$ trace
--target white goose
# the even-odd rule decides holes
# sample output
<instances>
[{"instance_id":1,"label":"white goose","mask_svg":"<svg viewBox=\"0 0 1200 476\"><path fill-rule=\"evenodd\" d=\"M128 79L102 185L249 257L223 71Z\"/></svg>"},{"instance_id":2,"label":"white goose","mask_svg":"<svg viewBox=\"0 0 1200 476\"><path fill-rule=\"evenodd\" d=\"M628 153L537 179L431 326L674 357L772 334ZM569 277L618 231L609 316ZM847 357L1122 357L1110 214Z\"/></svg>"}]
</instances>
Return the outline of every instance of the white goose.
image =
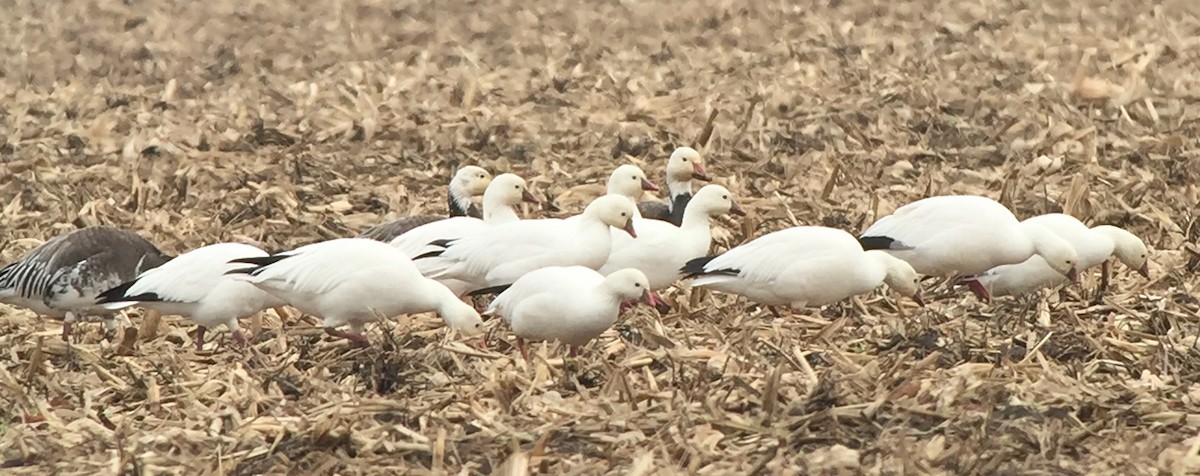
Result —
<instances>
[{"instance_id":1,"label":"white goose","mask_svg":"<svg viewBox=\"0 0 1200 476\"><path fill-rule=\"evenodd\" d=\"M448 201L449 217L473 217L478 218L482 216L481 212L472 201L472 197L484 194L492 179L490 173L478 166L464 166L458 170L451 180L448 187ZM443 216L429 215L415 215L374 226L364 231L359 237L387 242L419 226L447 218Z\"/></svg>"},{"instance_id":2,"label":"white goose","mask_svg":"<svg viewBox=\"0 0 1200 476\"><path fill-rule=\"evenodd\" d=\"M596 269L603 265L611 249L611 238L609 227L622 228L632 236L636 236L632 219L634 205L627 197L606 195L596 199L587 206L580 219L571 221L560 219L533 219L489 227L464 238L436 243L446 248L419 256L416 260L429 259L429 277L437 279L458 279L470 283L472 293L497 290L511 284L526 273L543 267L578 265Z\"/></svg>"},{"instance_id":3,"label":"white goose","mask_svg":"<svg viewBox=\"0 0 1200 476\"><path fill-rule=\"evenodd\" d=\"M681 224L685 208L692 195L693 180L710 181L706 173L701 155L696 150L689 147L679 147L670 156L666 169L666 179L669 195L668 202L652 201L641 202L638 206L640 213L644 218L667 221L677 226Z\"/></svg>"},{"instance_id":4,"label":"white goose","mask_svg":"<svg viewBox=\"0 0 1200 476\"><path fill-rule=\"evenodd\" d=\"M1036 254L1043 257L1052 268L1072 281L1076 279L1077 252L1066 241L1038 224L1019 222L1007 208L991 199L979 196L937 196L920 200L899 208L891 215L881 218L862 233L859 240L864 250L881 249L907 262L919 273L931 276L973 276L1000 265L1019 263Z\"/></svg>"},{"instance_id":5,"label":"white goose","mask_svg":"<svg viewBox=\"0 0 1200 476\"><path fill-rule=\"evenodd\" d=\"M484 193L483 202L483 219L461 216L436 221L416 227L390 241L391 245L400 249L412 258L431 250L429 244L436 240L460 238L490 226L513 222L521 220L514 208L523 202L538 203L538 201L529 191L525 180L515 174L505 173L494 178Z\"/></svg>"},{"instance_id":6,"label":"white goose","mask_svg":"<svg viewBox=\"0 0 1200 476\"><path fill-rule=\"evenodd\" d=\"M639 234L636 239L614 233L612 240L612 250L600 273L606 275L625 268L634 268L643 272L649 280L651 292L668 287L683 276L680 270L689 260L707 254L711 245L711 218L726 213L742 216L746 213L735 203L729 190L720 185L710 184L701 188L687 204L681 226L676 226L666 221L641 219L633 223Z\"/></svg>"},{"instance_id":7,"label":"white goose","mask_svg":"<svg viewBox=\"0 0 1200 476\"><path fill-rule=\"evenodd\" d=\"M1101 293L1107 283L1109 272L1109 258L1115 255L1123 264L1149 278L1148 250L1144 242L1135 235L1123 229L1114 226L1104 225L1089 228L1077 219L1069 215L1056 213L1032 217L1024 221L1042 226L1070 243L1078 254L1077 270L1083 271L1099 265L1103 265ZM965 282L980 299L990 296L1023 295L1066 282L1066 278L1051 268L1041 256L1034 256L1021 263L999 266Z\"/></svg>"},{"instance_id":8,"label":"white goose","mask_svg":"<svg viewBox=\"0 0 1200 476\"><path fill-rule=\"evenodd\" d=\"M919 276L908 263L881 251L864 251L853 235L837 229L813 226L800 226L767 234L714 257L703 257L690 260L682 270L689 277L694 277L692 285L740 295L766 306L778 317L777 305L797 308L832 304L852 296L868 292L885 283L895 291L910 297L920 305L924 305L919 289Z\"/></svg>"},{"instance_id":9,"label":"white goose","mask_svg":"<svg viewBox=\"0 0 1200 476\"><path fill-rule=\"evenodd\" d=\"M268 308L285 305L280 299L243 280L225 274L230 271L244 267L228 262L241 258L266 257L268 253L252 245L237 243L220 243L199 248L180 255L163 265L142 273L135 278L100 294L95 302L108 309L119 309L137 304L164 314L182 316L198 324L195 345L198 350L203 348L206 329L223 324L229 328L238 344L245 345L246 339L239 327L237 320Z\"/></svg>"},{"instance_id":10,"label":"white goose","mask_svg":"<svg viewBox=\"0 0 1200 476\"><path fill-rule=\"evenodd\" d=\"M578 356L578 348L601 334L615 323L621 301L631 299L649 299L647 278L637 269L620 270L605 277L593 269L578 266L540 268L524 275L492 302L485 314L500 316L510 324L516 337L516 344L523 357L528 361L525 340L556 340L570 346L570 356Z\"/></svg>"},{"instance_id":11,"label":"white goose","mask_svg":"<svg viewBox=\"0 0 1200 476\"><path fill-rule=\"evenodd\" d=\"M449 326L470 336L482 332L482 320L473 307L463 302L442 284L422 276L410 260L402 251L387 244L368 239L348 238L315 243L267 257L237 259L232 262L254 265L235 272L248 274L243 279L272 294L299 310L322 318L326 333L348 339L357 344L366 344L368 339L362 334L365 324L376 319L376 312L386 318L402 314L436 311ZM349 325L351 332L336 330L342 325Z\"/></svg>"},{"instance_id":12,"label":"white goose","mask_svg":"<svg viewBox=\"0 0 1200 476\"><path fill-rule=\"evenodd\" d=\"M94 303L98 294L136 276L140 273L159 266L171 259L142 237L132 232L104 226L97 226L75 230L54 238L32 250L23 258L0 269L0 302L25 307L43 316L63 319L62 338L68 341L74 321L82 317L97 315L103 318L107 329L115 328L113 312Z\"/></svg>"}]
</instances>

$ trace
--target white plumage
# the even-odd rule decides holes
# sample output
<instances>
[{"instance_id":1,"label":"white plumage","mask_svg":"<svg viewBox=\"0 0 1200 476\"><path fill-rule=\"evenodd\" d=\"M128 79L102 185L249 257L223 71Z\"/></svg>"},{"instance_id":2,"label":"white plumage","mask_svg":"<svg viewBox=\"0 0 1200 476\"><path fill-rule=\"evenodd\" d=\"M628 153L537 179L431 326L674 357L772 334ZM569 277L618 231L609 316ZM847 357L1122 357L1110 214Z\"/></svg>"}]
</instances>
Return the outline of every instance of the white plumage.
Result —
<instances>
[{"instance_id":1,"label":"white plumage","mask_svg":"<svg viewBox=\"0 0 1200 476\"><path fill-rule=\"evenodd\" d=\"M719 256L694 259L682 270L694 278L692 285L740 295L768 306L789 306L797 308L832 304L852 296L868 292L885 283L890 287L923 305L919 294L918 275L907 263L881 251L864 251L853 235L837 229L812 226L801 226L770 233L733 248Z\"/></svg>"},{"instance_id":2,"label":"white plumage","mask_svg":"<svg viewBox=\"0 0 1200 476\"><path fill-rule=\"evenodd\" d=\"M981 196L938 196L920 200L899 208L891 215L883 217L861 234L859 240L865 249L882 249L907 262L920 274L935 276L969 276L984 272L996 266L1019 263L1036 254L1042 256L1059 273L1074 279L1077 256L1070 244L1037 224L1019 222L1007 208L995 201Z\"/></svg>"},{"instance_id":3,"label":"white plumage","mask_svg":"<svg viewBox=\"0 0 1200 476\"><path fill-rule=\"evenodd\" d=\"M612 250L600 273L607 275L624 268L635 268L647 275L651 290L659 290L667 287L682 277L681 269L689 260L706 255L711 247L711 218L726 213L745 215L744 211L735 203L729 190L720 185L710 184L700 189L686 206L681 226L676 226L666 221L635 218L634 227L639 231L636 239L624 234L614 232L612 238Z\"/></svg>"},{"instance_id":4,"label":"white plumage","mask_svg":"<svg viewBox=\"0 0 1200 476\"><path fill-rule=\"evenodd\" d=\"M220 243L199 248L180 255L163 265L140 274L134 279L100 294L96 302L109 309L118 309L136 304L165 314L182 316L201 326L196 337L196 347L203 348L205 329L225 324L240 343L245 344L245 338L239 328L238 319L266 309L284 305L279 298L227 273L246 266L230 263L232 259L266 257L268 253L252 245L237 243Z\"/></svg>"},{"instance_id":5,"label":"white plumage","mask_svg":"<svg viewBox=\"0 0 1200 476\"><path fill-rule=\"evenodd\" d=\"M269 257L233 260L239 263L249 263L257 266L246 270L249 275L243 278L303 312L322 317L327 333L365 344L366 338L361 334L365 324L376 319L376 314L388 317L410 313L437 312L449 326L468 334L482 332L482 321L473 307L463 302L442 284L421 275L408 257L400 250L387 244L368 239L348 238L315 243ZM348 324L352 330L348 333L335 329Z\"/></svg>"},{"instance_id":6,"label":"white plumage","mask_svg":"<svg viewBox=\"0 0 1200 476\"><path fill-rule=\"evenodd\" d=\"M633 269L619 270L606 277L592 269L580 266L540 268L523 276L494 300L485 314L499 316L510 324L517 339L517 346L528 359L524 345L525 340L556 340L571 346L571 356L576 355L579 347L598 336L613 325L618 317L620 304L623 300L647 298L648 281L640 271Z\"/></svg>"},{"instance_id":7,"label":"white plumage","mask_svg":"<svg viewBox=\"0 0 1200 476\"><path fill-rule=\"evenodd\" d=\"M626 197L606 194L590 203L579 220L545 219L525 220L487 228L464 238L447 243L446 248L437 255L419 259L432 260L427 266L429 277L437 279L457 279L468 282L472 291L509 285L530 271L550 266L570 266L577 265L597 269L603 265L611 248L610 227L621 228L636 237L632 222L634 204Z\"/></svg>"},{"instance_id":8,"label":"white plumage","mask_svg":"<svg viewBox=\"0 0 1200 476\"><path fill-rule=\"evenodd\" d=\"M514 209L522 202L537 203L538 201L528 190L525 180L515 174L505 173L494 178L483 195L483 219L461 216L432 222L415 228L393 239L389 244L401 250L411 259L442 247L430 244L442 240L455 240L478 232L491 226L514 222L521 220ZM454 279L443 279L438 281L460 296L469 290L469 284L463 281ZM431 260L420 260L415 263L419 271L424 275L428 275L430 271L427 267Z\"/></svg>"},{"instance_id":9,"label":"white plumage","mask_svg":"<svg viewBox=\"0 0 1200 476\"><path fill-rule=\"evenodd\" d=\"M1104 278L1108 278L1107 260L1115 255L1120 262L1149 278L1148 251L1143 241L1131 233L1115 226L1103 225L1090 228L1072 216L1058 213L1033 217L1023 221L1041 226L1067 241L1076 251L1078 256L1077 269L1083 271L1099 265L1105 265ZM966 283L981 299L989 296L1022 295L1065 283L1067 279L1049 266L1043 258L1036 255L1021 263L993 268Z\"/></svg>"}]
</instances>

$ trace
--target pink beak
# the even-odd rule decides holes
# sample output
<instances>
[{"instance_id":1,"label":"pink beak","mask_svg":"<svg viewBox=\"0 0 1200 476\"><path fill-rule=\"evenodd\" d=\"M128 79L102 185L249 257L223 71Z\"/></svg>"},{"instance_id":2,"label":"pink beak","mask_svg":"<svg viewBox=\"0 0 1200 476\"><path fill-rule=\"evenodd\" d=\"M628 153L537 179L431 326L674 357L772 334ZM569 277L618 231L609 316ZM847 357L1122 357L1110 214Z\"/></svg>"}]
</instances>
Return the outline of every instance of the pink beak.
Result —
<instances>
[{"instance_id":1,"label":"pink beak","mask_svg":"<svg viewBox=\"0 0 1200 476\"><path fill-rule=\"evenodd\" d=\"M1143 264L1143 266L1138 269L1137 272L1147 279L1150 279L1150 270L1148 264L1148 260L1147 262Z\"/></svg>"},{"instance_id":2,"label":"pink beak","mask_svg":"<svg viewBox=\"0 0 1200 476\"><path fill-rule=\"evenodd\" d=\"M632 219L630 219L622 229L628 233L632 238L637 238L636 232L634 228Z\"/></svg>"},{"instance_id":3,"label":"pink beak","mask_svg":"<svg viewBox=\"0 0 1200 476\"><path fill-rule=\"evenodd\" d=\"M641 184L642 190L647 191L653 191L655 192L660 190L658 186L651 182L646 179L642 179L642 183Z\"/></svg>"},{"instance_id":4,"label":"pink beak","mask_svg":"<svg viewBox=\"0 0 1200 476\"><path fill-rule=\"evenodd\" d=\"M730 213L734 215L743 217L747 215L744 209L741 208L736 202L732 202L732 207L731 205Z\"/></svg>"},{"instance_id":5,"label":"pink beak","mask_svg":"<svg viewBox=\"0 0 1200 476\"><path fill-rule=\"evenodd\" d=\"M712 179L707 175L704 167L702 163L697 162L693 162L693 167L692 178L698 180L708 182Z\"/></svg>"},{"instance_id":6,"label":"pink beak","mask_svg":"<svg viewBox=\"0 0 1200 476\"><path fill-rule=\"evenodd\" d=\"M537 198L528 191L524 191L522 197L522 201L528 203L534 204L538 204L541 202Z\"/></svg>"}]
</instances>

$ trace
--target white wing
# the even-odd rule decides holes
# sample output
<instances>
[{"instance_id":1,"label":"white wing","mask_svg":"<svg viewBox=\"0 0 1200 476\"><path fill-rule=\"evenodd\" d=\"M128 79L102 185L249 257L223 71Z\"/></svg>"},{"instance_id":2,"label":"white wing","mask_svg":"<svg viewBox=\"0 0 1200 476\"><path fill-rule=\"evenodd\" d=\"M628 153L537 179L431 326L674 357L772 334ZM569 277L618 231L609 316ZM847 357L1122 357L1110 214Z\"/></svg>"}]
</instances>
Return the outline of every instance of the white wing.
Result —
<instances>
[{"instance_id":1,"label":"white wing","mask_svg":"<svg viewBox=\"0 0 1200 476\"><path fill-rule=\"evenodd\" d=\"M569 294L570 290L585 287L598 286L604 279L603 275L589 268L578 266L560 267L554 266L535 270L526 274L516 281L513 285L496 297L484 313L490 315L499 315L507 322L511 322L512 313L520 303L540 293ZM563 303L565 307L571 303Z\"/></svg>"},{"instance_id":2,"label":"white wing","mask_svg":"<svg viewBox=\"0 0 1200 476\"><path fill-rule=\"evenodd\" d=\"M403 251L407 257L414 258L423 253L437 248L430 246L430 243L436 240L453 239L459 239L480 231L488 226L483 220L471 217L452 217L423 225L415 228L393 239L389 244Z\"/></svg>"},{"instance_id":3,"label":"white wing","mask_svg":"<svg viewBox=\"0 0 1200 476\"><path fill-rule=\"evenodd\" d=\"M811 226L801 226L770 233L732 249L708 262L704 267L704 271L709 273L724 270L735 270L739 279L760 283L772 283L788 268L800 262L826 257L835 254L854 252L861 253L862 248L853 236L841 230L831 228ZM698 285L722 280L720 275L697 277L693 284Z\"/></svg>"},{"instance_id":4,"label":"white wing","mask_svg":"<svg viewBox=\"0 0 1200 476\"><path fill-rule=\"evenodd\" d=\"M235 259L268 256L266 252L251 245L236 243L220 243L199 248L178 256L159 267L150 270L138 276L122 294L126 299L149 294L157 295L157 300L188 303L201 301L219 282L232 278L224 273L246 266L228 262ZM109 299L115 303L121 302L114 296Z\"/></svg>"},{"instance_id":5,"label":"white wing","mask_svg":"<svg viewBox=\"0 0 1200 476\"><path fill-rule=\"evenodd\" d=\"M866 237L887 237L910 247L916 247L930 238L948 230L964 226L974 226L981 223L1002 224L1016 224L1016 219L1009 210L993 200L978 196L938 196L924 199L902 206L890 215L878 220L859 236Z\"/></svg>"},{"instance_id":6,"label":"white wing","mask_svg":"<svg viewBox=\"0 0 1200 476\"><path fill-rule=\"evenodd\" d=\"M288 257L255 270L247 279L260 287L283 289L310 294L325 294L345 282L359 277L367 270L383 266L395 272L420 276L413 263L399 250L387 244L368 239L354 238L344 238L311 244L280 254Z\"/></svg>"},{"instance_id":7,"label":"white wing","mask_svg":"<svg viewBox=\"0 0 1200 476\"><path fill-rule=\"evenodd\" d=\"M493 270L503 265L525 264L534 265L540 262L553 260L556 249L561 246L565 235L572 225L560 219L534 219L493 226L454 242L437 258L426 258L437 261L421 267L430 272L429 277L438 278L448 277L472 281L482 280Z\"/></svg>"}]
</instances>

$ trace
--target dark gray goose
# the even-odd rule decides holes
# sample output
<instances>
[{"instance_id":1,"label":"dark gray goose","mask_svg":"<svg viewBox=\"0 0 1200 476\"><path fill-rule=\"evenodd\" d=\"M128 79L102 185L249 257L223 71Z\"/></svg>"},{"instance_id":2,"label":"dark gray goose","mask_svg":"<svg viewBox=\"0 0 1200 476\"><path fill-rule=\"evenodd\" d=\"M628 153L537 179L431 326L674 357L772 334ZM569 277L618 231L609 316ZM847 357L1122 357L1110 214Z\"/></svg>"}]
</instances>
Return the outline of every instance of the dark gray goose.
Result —
<instances>
[{"instance_id":1,"label":"dark gray goose","mask_svg":"<svg viewBox=\"0 0 1200 476\"><path fill-rule=\"evenodd\" d=\"M27 308L41 315L64 320L62 335L64 340L69 338L72 324L80 318L95 315L103 318L108 329L114 327L113 312L95 303L99 294L135 277L142 272L160 266L171 259L148 241L132 232L105 226L96 226L76 230L54 238L31 251L20 260L0 269L0 302Z\"/></svg>"},{"instance_id":2,"label":"dark gray goose","mask_svg":"<svg viewBox=\"0 0 1200 476\"><path fill-rule=\"evenodd\" d=\"M482 210L473 203L472 197L482 195L491 181L491 175L485 170L476 166L465 166L458 170L450 182L448 188L448 204L449 212L448 217L468 216L476 218L482 218ZM412 229L430 223L447 218L446 216L426 215L414 215L378 225L365 230L359 237L378 241L389 242Z\"/></svg>"},{"instance_id":3,"label":"dark gray goose","mask_svg":"<svg viewBox=\"0 0 1200 476\"><path fill-rule=\"evenodd\" d=\"M666 179L669 195L669 201L665 203L660 201L643 201L638 204L639 211L643 218L667 221L677 226L681 225L685 208L692 195L693 180L710 181L706 173L701 155L694 149L687 147L679 147L672 154L669 159L666 170Z\"/></svg>"}]
</instances>

